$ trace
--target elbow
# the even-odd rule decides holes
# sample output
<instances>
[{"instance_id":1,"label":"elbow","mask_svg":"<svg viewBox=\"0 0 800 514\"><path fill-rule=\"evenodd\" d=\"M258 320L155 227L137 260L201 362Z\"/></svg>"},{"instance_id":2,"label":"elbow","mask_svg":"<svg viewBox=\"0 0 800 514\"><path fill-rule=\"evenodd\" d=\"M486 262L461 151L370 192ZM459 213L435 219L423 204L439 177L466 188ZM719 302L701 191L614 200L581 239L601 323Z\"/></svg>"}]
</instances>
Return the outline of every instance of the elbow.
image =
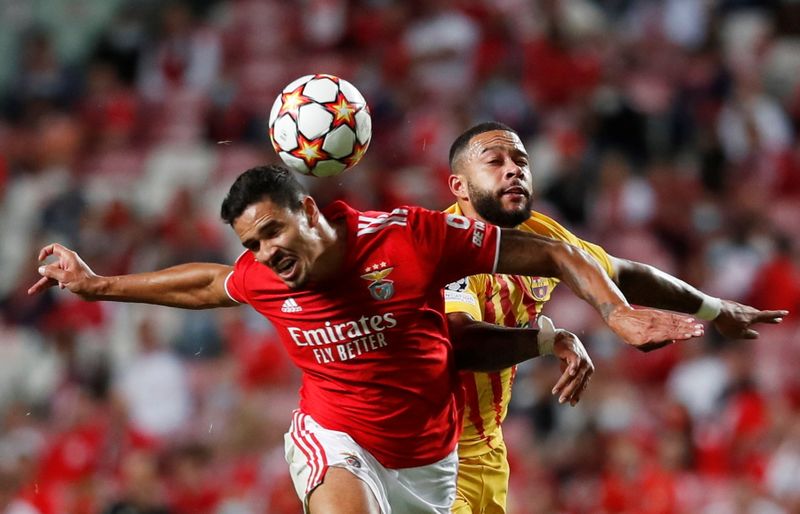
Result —
<instances>
[{"instance_id":1,"label":"elbow","mask_svg":"<svg viewBox=\"0 0 800 514\"><path fill-rule=\"evenodd\" d=\"M191 308L199 310L239 305L230 298L224 284L227 276L227 269L220 273L217 273L212 277L208 281L202 289L198 292L195 305Z\"/></svg>"},{"instance_id":2,"label":"elbow","mask_svg":"<svg viewBox=\"0 0 800 514\"><path fill-rule=\"evenodd\" d=\"M547 256L549 257L551 267L554 271L552 276L562 280L566 278L575 267L575 263L584 259L582 254L582 250L577 247L567 243L561 242L556 242L548 248Z\"/></svg>"},{"instance_id":3,"label":"elbow","mask_svg":"<svg viewBox=\"0 0 800 514\"><path fill-rule=\"evenodd\" d=\"M477 364L478 359L475 357L478 353L476 346L475 342L470 336L470 329L475 323L468 314L460 313L450 313L448 316L448 327L449 335L453 350L454 361L455 365L458 370L472 370Z\"/></svg>"},{"instance_id":4,"label":"elbow","mask_svg":"<svg viewBox=\"0 0 800 514\"><path fill-rule=\"evenodd\" d=\"M211 291L207 290L204 290L193 293L184 295L176 299L172 302L173 306L190 310L204 310L227 306L229 305Z\"/></svg>"}]
</instances>

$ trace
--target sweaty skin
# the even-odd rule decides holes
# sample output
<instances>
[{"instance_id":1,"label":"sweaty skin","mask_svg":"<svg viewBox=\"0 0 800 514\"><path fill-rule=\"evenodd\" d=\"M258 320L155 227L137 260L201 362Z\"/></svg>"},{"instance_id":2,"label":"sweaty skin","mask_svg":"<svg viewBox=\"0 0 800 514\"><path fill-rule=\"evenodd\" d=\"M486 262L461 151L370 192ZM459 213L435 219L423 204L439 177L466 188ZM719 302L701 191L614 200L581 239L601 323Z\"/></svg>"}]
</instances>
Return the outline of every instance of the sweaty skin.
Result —
<instances>
[{"instance_id":1,"label":"sweaty skin","mask_svg":"<svg viewBox=\"0 0 800 514\"><path fill-rule=\"evenodd\" d=\"M232 219L238 236L251 253L244 255L243 259L255 259L247 265L266 265L279 274L289 288L313 291L306 283L338 279L337 272L343 269L347 230L327 220L310 197L304 195L292 209L265 197L248 205L261 204L249 211L246 220ZM95 274L76 252L57 244L52 244L43 248L39 255L41 261L53 255L51 262L41 264L39 270L42 278L28 289L31 295L57 285L89 300L109 300L148 303L195 309L237 306L225 286L233 267L210 263L190 263L152 272L106 277ZM500 254L497 258L499 271L507 273L545 274L562 279L580 297L592 303L613 330L629 344L645 344L637 325L645 320L664 327L680 327L668 335L674 338L687 338L693 329L702 334L702 327L683 316L663 312L632 309L594 261L575 247L556 241L504 230L500 234ZM376 503L362 481L339 467L310 495L310 512L340 513L375 512ZM517 188L508 195L514 201L526 192ZM279 173L286 170L252 169L251 173ZM578 380L568 392L574 398L573 391L585 382ZM430 284L432 292L438 297L438 283ZM491 260L487 258L483 269L490 269ZM439 324L440 335L446 336L443 325ZM608 313L607 305L616 305L616 309ZM435 216L444 224L446 217ZM449 379L451 370L443 369ZM417 450L408 447L410 454ZM403 395L399 401L408 401Z\"/></svg>"},{"instance_id":2,"label":"sweaty skin","mask_svg":"<svg viewBox=\"0 0 800 514\"><path fill-rule=\"evenodd\" d=\"M527 153L519 137L514 133L498 130L479 134L472 138L465 149L453 164L453 176L451 176L451 189L455 186L455 193L463 212L466 216L494 223L505 228L512 228L526 219L532 207L532 178ZM487 219L479 213L476 204L480 204L483 210L489 210ZM513 164L517 169L513 171L502 171ZM513 215L518 218L512 221L508 218Z\"/></svg>"},{"instance_id":3,"label":"sweaty skin","mask_svg":"<svg viewBox=\"0 0 800 514\"><path fill-rule=\"evenodd\" d=\"M532 202L532 176L527 154L519 137L512 131L496 129L474 135L454 160L449 185L464 215L493 223L506 228L516 227L530 217ZM696 313L704 298L703 293L690 285L649 265L609 255L612 270L611 277L629 301L638 305L686 313ZM752 326L760 323L777 324L789 313L785 310L763 311L722 298L722 310L713 323L719 332L729 338L757 338L759 333ZM636 347L643 351L649 351L664 345L648 344ZM604 316L608 314L607 306L600 305L600 311ZM635 331L648 330L645 323Z\"/></svg>"},{"instance_id":4,"label":"sweaty skin","mask_svg":"<svg viewBox=\"0 0 800 514\"><path fill-rule=\"evenodd\" d=\"M245 248L252 252L257 261L273 270L280 279L290 288L297 289L309 282L318 282L328 279L335 274L344 256L346 238L338 234L345 229L341 224L331 224L321 215L312 197L305 197L301 210L277 209L269 202L259 202L248 206L233 224L233 228Z\"/></svg>"}]
</instances>

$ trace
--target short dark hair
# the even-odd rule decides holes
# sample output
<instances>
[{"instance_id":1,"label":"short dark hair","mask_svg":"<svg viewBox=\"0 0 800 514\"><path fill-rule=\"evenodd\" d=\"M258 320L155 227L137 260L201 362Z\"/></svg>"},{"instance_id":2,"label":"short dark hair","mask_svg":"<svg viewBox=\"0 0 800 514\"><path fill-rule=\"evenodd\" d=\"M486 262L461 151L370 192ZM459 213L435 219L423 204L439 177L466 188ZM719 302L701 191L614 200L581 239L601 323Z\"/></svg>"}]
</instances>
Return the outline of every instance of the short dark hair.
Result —
<instances>
[{"instance_id":1,"label":"short dark hair","mask_svg":"<svg viewBox=\"0 0 800 514\"><path fill-rule=\"evenodd\" d=\"M516 131L507 125L494 121L486 121L473 126L458 136L451 146L449 153L449 165L452 172L454 163L461 153L466 147L472 138L482 133L495 130L507 131L518 135Z\"/></svg>"},{"instance_id":2,"label":"short dark hair","mask_svg":"<svg viewBox=\"0 0 800 514\"><path fill-rule=\"evenodd\" d=\"M233 183L221 206L221 218L230 226L249 206L266 198L278 206L287 208L293 211L299 210L302 205L302 200L308 193L304 186L296 179L293 172L281 165L265 165L252 168L242 173Z\"/></svg>"}]
</instances>

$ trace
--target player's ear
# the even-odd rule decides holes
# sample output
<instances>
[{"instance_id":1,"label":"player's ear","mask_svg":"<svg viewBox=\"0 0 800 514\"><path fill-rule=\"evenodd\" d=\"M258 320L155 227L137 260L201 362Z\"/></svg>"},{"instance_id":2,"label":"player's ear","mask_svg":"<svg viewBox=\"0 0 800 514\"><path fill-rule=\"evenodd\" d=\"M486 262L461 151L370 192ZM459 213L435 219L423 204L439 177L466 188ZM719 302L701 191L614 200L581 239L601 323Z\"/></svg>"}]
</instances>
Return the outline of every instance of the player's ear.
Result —
<instances>
[{"instance_id":1,"label":"player's ear","mask_svg":"<svg viewBox=\"0 0 800 514\"><path fill-rule=\"evenodd\" d=\"M309 227L313 227L318 223L320 214L318 207L314 199L310 196L305 196L302 201L302 209L307 219Z\"/></svg>"},{"instance_id":2,"label":"player's ear","mask_svg":"<svg viewBox=\"0 0 800 514\"><path fill-rule=\"evenodd\" d=\"M449 188L452 194L461 200L468 200L468 190L466 180L462 175L451 174L448 179Z\"/></svg>"}]
</instances>

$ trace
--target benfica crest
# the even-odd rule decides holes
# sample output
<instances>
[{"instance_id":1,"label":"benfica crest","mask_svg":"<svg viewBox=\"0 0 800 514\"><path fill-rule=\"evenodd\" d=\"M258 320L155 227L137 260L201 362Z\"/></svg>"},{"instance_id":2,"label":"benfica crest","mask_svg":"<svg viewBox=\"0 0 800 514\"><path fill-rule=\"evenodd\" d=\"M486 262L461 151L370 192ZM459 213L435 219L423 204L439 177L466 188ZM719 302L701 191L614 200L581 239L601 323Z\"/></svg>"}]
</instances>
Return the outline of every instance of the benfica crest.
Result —
<instances>
[{"instance_id":1,"label":"benfica crest","mask_svg":"<svg viewBox=\"0 0 800 514\"><path fill-rule=\"evenodd\" d=\"M373 298L380 301L390 299L394 294L394 288L393 281L385 278L393 271L393 267L383 267L387 264L385 262L371 266L366 269L367 273L361 275L361 278L370 281L368 288Z\"/></svg>"}]
</instances>

